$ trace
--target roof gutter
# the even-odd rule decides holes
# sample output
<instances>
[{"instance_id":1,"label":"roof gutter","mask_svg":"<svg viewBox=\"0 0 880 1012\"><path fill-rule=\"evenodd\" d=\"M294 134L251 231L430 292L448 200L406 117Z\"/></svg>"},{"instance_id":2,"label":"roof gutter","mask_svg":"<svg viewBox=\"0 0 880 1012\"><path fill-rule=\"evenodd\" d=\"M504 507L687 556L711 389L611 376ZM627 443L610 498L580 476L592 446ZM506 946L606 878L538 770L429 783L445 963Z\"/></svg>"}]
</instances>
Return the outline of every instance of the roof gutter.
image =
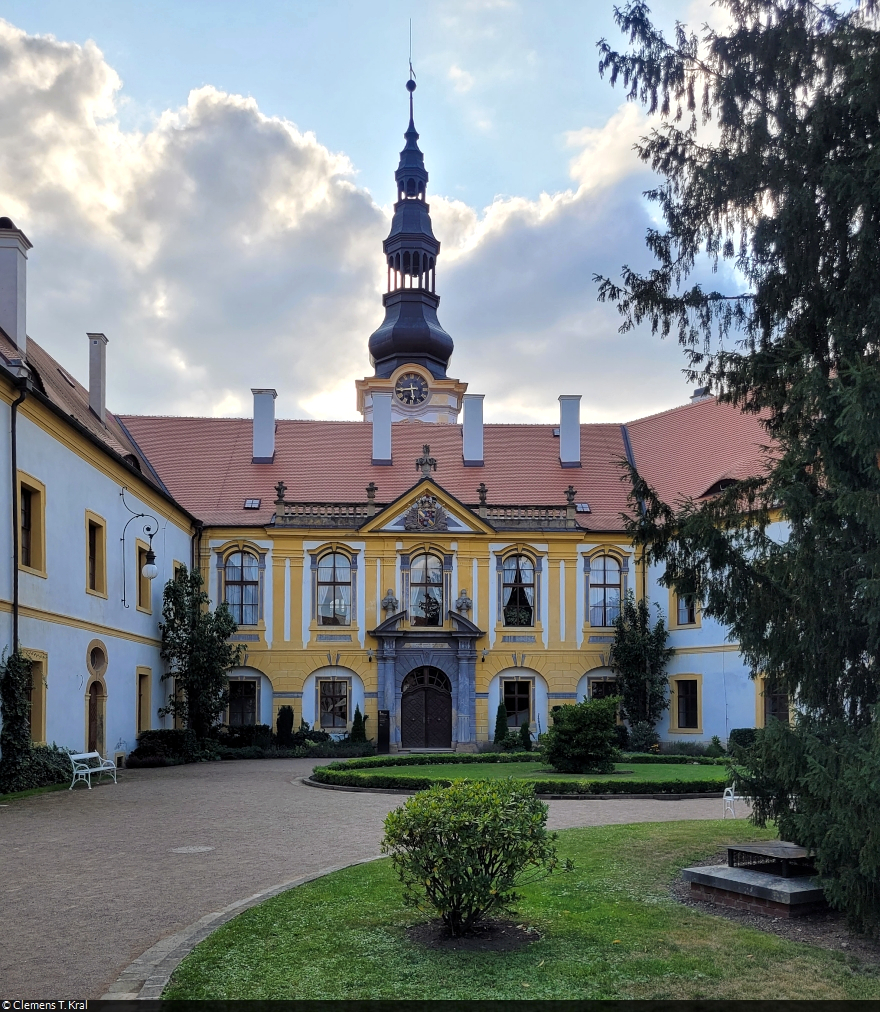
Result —
<instances>
[{"instance_id":1,"label":"roof gutter","mask_svg":"<svg viewBox=\"0 0 880 1012\"><path fill-rule=\"evenodd\" d=\"M20 507L17 474L17 420L18 408L28 395L27 378L16 379L16 385L20 390L19 397L11 403L11 477L13 545L12 562L12 621L13 625L12 638L12 655L17 654L19 649L19 547L20 532L19 507Z\"/></svg>"}]
</instances>

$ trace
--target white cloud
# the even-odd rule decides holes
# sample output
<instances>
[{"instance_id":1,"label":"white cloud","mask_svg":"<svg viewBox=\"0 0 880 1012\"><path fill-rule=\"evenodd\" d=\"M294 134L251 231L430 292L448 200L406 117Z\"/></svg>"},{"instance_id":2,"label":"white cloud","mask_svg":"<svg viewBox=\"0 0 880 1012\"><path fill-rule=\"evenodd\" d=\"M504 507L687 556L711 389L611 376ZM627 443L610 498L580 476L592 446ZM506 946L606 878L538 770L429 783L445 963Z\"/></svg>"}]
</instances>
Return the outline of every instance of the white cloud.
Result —
<instances>
[{"instance_id":1,"label":"white cloud","mask_svg":"<svg viewBox=\"0 0 880 1012\"><path fill-rule=\"evenodd\" d=\"M148 130L124 132L117 120L122 83L94 44L80 46L26 34L0 20L0 214L9 214L34 242L29 277L29 332L74 373L86 376L86 330L108 334L108 402L115 411L153 413L248 414L251 386L276 386L279 414L355 418L354 378L370 374L366 340L382 319L383 240L389 217L353 179L353 165L290 122L263 115L254 100L204 87L192 91L184 107L164 112ZM457 344L450 371L487 395L487 416L496 420L553 419L559 393L583 392L585 418L625 419L684 398L677 347L635 335L619 338L615 311L597 304L592 272L616 273L622 263L644 261L643 235L647 220L640 195L640 166L630 148L643 123L629 105L602 127L570 133L572 188L533 199L502 197L480 212L459 201L430 195L435 231L443 244L438 273L441 319Z\"/></svg>"},{"instance_id":2,"label":"white cloud","mask_svg":"<svg viewBox=\"0 0 880 1012\"><path fill-rule=\"evenodd\" d=\"M472 74L453 64L449 69L447 76L451 82L456 93L463 94L471 90L474 84L474 78Z\"/></svg>"}]
</instances>

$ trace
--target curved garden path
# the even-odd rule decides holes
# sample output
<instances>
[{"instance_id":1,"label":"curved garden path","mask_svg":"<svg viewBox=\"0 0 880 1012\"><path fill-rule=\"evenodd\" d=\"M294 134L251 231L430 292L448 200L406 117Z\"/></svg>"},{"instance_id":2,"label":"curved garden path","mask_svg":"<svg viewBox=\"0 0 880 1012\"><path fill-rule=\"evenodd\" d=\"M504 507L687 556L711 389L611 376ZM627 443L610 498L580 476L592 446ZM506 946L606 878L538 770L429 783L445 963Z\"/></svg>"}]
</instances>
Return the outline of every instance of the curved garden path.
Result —
<instances>
[{"instance_id":1,"label":"curved garden path","mask_svg":"<svg viewBox=\"0 0 880 1012\"><path fill-rule=\"evenodd\" d=\"M0 809L0 998L37 1000L99 998L127 966L150 947L212 913L282 883L378 855L384 816L405 799L399 796L328 791L303 786L296 779L309 774L315 760L274 760L213 763L120 773L118 785L56 792L15 801ZM560 828L619 823L720 818L721 800L550 801L550 826ZM173 850L188 847L212 849L186 853Z\"/></svg>"}]
</instances>

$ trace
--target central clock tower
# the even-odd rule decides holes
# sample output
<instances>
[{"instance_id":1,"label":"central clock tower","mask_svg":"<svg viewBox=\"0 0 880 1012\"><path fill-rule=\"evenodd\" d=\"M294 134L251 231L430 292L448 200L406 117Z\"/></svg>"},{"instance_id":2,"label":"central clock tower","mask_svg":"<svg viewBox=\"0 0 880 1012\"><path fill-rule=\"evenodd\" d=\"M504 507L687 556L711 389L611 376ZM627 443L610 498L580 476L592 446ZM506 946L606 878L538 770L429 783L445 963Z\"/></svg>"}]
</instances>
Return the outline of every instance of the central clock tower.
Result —
<instances>
[{"instance_id":1,"label":"central clock tower","mask_svg":"<svg viewBox=\"0 0 880 1012\"><path fill-rule=\"evenodd\" d=\"M358 409L367 421L371 420L373 393L391 392L392 420L412 419L441 423L457 422L467 385L446 375L454 343L438 321L437 310L440 300L435 289L435 265L441 244L434 236L425 196L428 177L413 120L413 93L417 85L411 78L406 85L409 92L410 118L396 175L397 195L390 233L383 245L387 268L387 292L383 297L385 320L369 339L369 351L375 374L357 382Z\"/></svg>"}]
</instances>

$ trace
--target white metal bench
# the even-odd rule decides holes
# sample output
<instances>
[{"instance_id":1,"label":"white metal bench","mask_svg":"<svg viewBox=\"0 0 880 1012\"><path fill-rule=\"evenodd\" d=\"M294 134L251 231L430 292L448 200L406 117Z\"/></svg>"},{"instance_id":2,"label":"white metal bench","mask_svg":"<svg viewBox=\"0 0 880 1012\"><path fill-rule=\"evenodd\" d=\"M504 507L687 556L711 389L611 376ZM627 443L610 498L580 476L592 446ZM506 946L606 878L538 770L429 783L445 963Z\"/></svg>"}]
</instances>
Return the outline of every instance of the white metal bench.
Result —
<instances>
[{"instance_id":1,"label":"white metal bench","mask_svg":"<svg viewBox=\"0 0 880 1012\"><path fill-rule=\"evenodd\" d=\"M737 801L746 803L750 800L742 795L736 794L736 783L724 789L723 796L723 812L722 819L726 818L729 814L732 818L736 819L735 804Z\"/></svg>"},{"instance_id":2,"label":"white metal bench","mask_svg":"<svg viewBox=\"0 0 880 1012\"><path fill-rule=\"evenodd\" d=\"M100 777L106 775L112 776L114 784L116 783L117 767L111 760L104 758L96 751L69 755L73 769L73 777L70 790L80 781L85 782L91 790L91 777L96 776Z\"/></svg>"}]
</instances>

